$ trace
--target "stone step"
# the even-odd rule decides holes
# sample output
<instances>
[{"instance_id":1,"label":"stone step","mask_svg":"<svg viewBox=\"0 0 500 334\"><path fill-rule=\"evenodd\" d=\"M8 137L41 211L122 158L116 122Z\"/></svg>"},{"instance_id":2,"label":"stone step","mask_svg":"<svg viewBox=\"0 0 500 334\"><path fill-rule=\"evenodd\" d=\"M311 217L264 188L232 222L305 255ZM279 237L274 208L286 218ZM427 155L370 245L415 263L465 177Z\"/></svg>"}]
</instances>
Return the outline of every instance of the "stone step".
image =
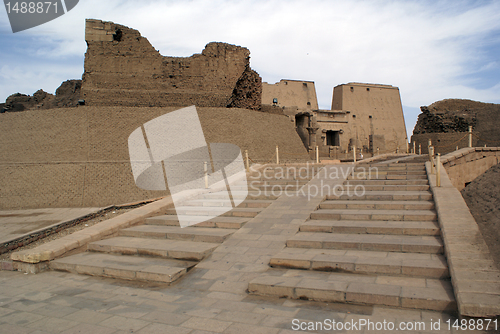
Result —
<instances>
[{"instance_id":1,"label":"stone step","mask_svg":"<svg viewBox=\"0 0 500 334\"><path fill-rule=\"evenodd\" d=\"M190 268L194 266L197 262L168 259L145 257L117 255L103 253L87 252L82 253L50 261L49 265L51 269L95 276L99 276L133 280L172 283L184 275Z\"/></svg>"},{"instance_id":2,"label":"stone step","mask_svg":"<svg viewBox=\"0 0 500 334\"><path fill-rule=\"evenodd\" d=\"M327 195L326 198L328 200L371 200L379 201L377 200L386 201L428 201L433 199L431 191L400 191L391 193L386 191L365 191L358 196L352 193L352 190L351 193L337 194Z\"/></svg>"},{"instance_id":3,"label":"stone step","mask_svg":"<svg viewBox=\"0 0 500 334\"><path fill-rule=\"evenodd\" d=\"M304 180L284 179L269 179L265 180L249 180L245 182L243 181L239 181L234 183L234 185L239 186L246 185L250 186L277 185L302 185L306 184L311 180Z\"/></svg>"},{"instance_id":4,"label":"stone step","mask_svg":"<svg viewBox=\"0 0 500 334\"><path fill-rule=\"evenodd\" d=\"M300 226L300 232L342 233L351 234L376 234L399 235L417 235L440 236L440 229L437 222L423 221L380 221L376 220L358 221L353 220L347 221L340 220L336 221L332 220L309 220Z\"/></svg>"},{"instance_id":5,"label":"stone step","mask_svg":"<svg viewBox=\"0 0 500 334\"><path fill-rule=\"evenodd\" d=\"M247 189L250 191L256 191L269 192L267 193L274 192L282 192L286 190L284 189L288 189L288 191L295 191L301 188L303 185L290 184L286 185L286 184L282 185L278 184L270 185L264 184L266 185L253 185L249 184L247 188L247 186L231 186L231 191L243 191Z\"/></svg>"},{"instance_id":6,"label":"stone step","mask_svg":"<svg viewBox=\"0 0 500 334\"><path fill-rule=\"evenodd\" d=\"M349 173L348 177L355 179L371 178L388 177L408 177L411 179L422 179L423 177L427 178L427 175L425 171L421 172L420 171L416 172L412 172L410 171L406 172L402 171L383 171L379 170L375 171L374 170L370 171L367 170L366 172L361 171L357 171Z\"/></svg>"},{"instance_id":7,"label":"stone step","mask_svg":"<svg viewBox=\"0 0 500 334\"><path fill-rule=\"evenodd\" d=\"M190 226L197 227L226 228L224 229L238 229L242 227L250 218L231 217L216 217L209 220L200 222L200 218L204 216L183 216L184 220L188 222ZM152 217L145 219L145 224L150 225L179 226L179 221L177 215L164 215L160 216Z\"/></svg>"},{"instance_id":8,"label":"stone step","mask_svg":"<svg viewBox=\"0 0 500 334\"><path fill-rule=\"evenodd\" d=\"M429 191L429 185L369 185L351 184L350 181L346 181L343 185L344 189L350 186L350 190L352 191L356 190L358 192L362 191L359 189L363 189L366 191L388 191L392 192L401 191Z\"/></svg>"},{"instance_id":9,"label":"stone step","mask_svg":"<svg viewBox=\"0 0 500 334\"><path fill-rule=\"evenodd\" d=\"M386 164L374 163L370 163L364 164L366 163L361 163L356 166L359 166L380 167L391 168L424 168L425 164L423 163L392 163Z\"/></svg>"},{"instance_id":10,"label":"stone step","mask_svg":"<svg viewBox=\"0 0 500 334\"><path fill-rule=\"evenodd\" d=\"M408 180L379 180L375 179L361 180L350 179L349 181L348 179L349 184L353 184L355 185L359 184L366 185L428 185L428 180L426 179Z\"/></svg>"},{"instance_id":11,"label":"stone step","mask_svg":"<svg viewBox=\"0 0 500 334\"><path fill-rule=\"evenodd\" d=\"M404 308L454 312L457 308L451 284L447 281L439 280L436 284L434 280L403 277L381 276L369 276L352 274L315 272L313 277L310 272L298 270L282 270L274 269L275 275L261 275L251 281L248 286L249 293L259 295L297 299L306 299L327 302L390 306Z\"/></svg>"},{"instance_id":12,"label":"stone step","mask_svg":"<svg viewBox=\"0 0 500 334\"><path fill-rule=\"evenodd\" d=\"M264 176L265 175L258 176L260 175L253 176L247 179L249 183L250 182L266 182L270 181L283 182L297 182L295 181L303 182L307 182L311 180L314 176L310 174L308 175L298 175L294 176L294 175L282 177L278 175L271 174Z\"/></svg>"},{"instance_id":13,"label":"stone step","mask_svg":"<svg viewBox=\"0 0 500 334\"><path fill-rule=\"evenodd\" d=\"M409 175L379 174L374 173L370 174L366 173L367 174L358 174L350 175L346 178L349 180L361 180L365 179L370 180L423 180L427 180L428 179L427 175L421 174L423 175Z\"/></svg>"},{"instance_id":14,"label":"stone step","mask_svg":"<svg viewBox=\"0 0 500 334\"><path fill-rule=\"evenodd\" d=\"M120 231L120 236L150 238L165 239L191 241L200 242L221 243L234 233L235 230L218 228L187 227L183 228L175 226L147 225L141 225L121 230Z\"/></svg>"},{"instance_id":15,"label":"stone step","mask_svg":"<svg viewBox=\"0 0 500 334\"><path fill-rule=\"evenodd\" d=\"M437 221L437 215L435 211L431 210L393 210L371 209L318 209L320 210L313 211L310 216L311 220L315 219L322 220L374 220L397 221Z\"/></svg>"},{"instance_id":16,"label":"stone step","mask_svg":"<svg viewBox=\"0 0 500 334\"><path fill-rule=\"evenodd\" d=\"M373 165L369 166L363 165L357 165L355 169L355 171L360 171L377 170L387 172L399 172L403 171L408 172L420 172L425 171L425 167L424 165L416 166L403 166L395 167L397 166L377 165Z\"/></svg>"},{"instance_id":17,"label":"stone step","mask_svg":"<svg viewBox=\"0 0 500 334\"><path fill-rule=\"evenodd\" d=\"M199 216L214 216L237 217L246 217L253 218L264 209L262 208L234 208L228 211L227 212L227 208L217 207L199 207L182 206L174 208L168 209L166 211L166 215L176 215Z\"/></svg>"},{"instance_id":18,"label":"stone step","mask_svg":"<svg viewBox=\"0 0 500 334\"><path fill-rule=\"evenodd\" d=\"M292 248L336 249L349 250L357 250L395 252L414 253L439 254L443 254L443 244L441 238L433 236L386 235L368 234L343 234L325 233L303 232L298 232L296 235L287 240L286 246Z\"/></svg>"},{"instance_id":19,"label":"stone step","mask_svg":"<svg viewBox=\"0 0 500 334\"><path fill-rule=\"evenodd\" d=\"M269 191L265 192L260 190L255 191L250 188L248 192L240 191L233 191L230 193L234 196L237 196L237 198L242 198L240 197L246 196L246 200L274 200L278 198L282 195L282 192L277 192L273 193ZM227 193L209 193L205 194L199 196L200 199L227 199Z\"/></svg>"},{"instance_id":20,"label":"stone step","mask_svg":"<svg viewBox=\"0 0 500 334\"><path fill-rule=\"evenodd\" d=\"M156 239L129 237L114 237L112 238L89 243L87 249L91 251L107 253L116 253L126 255L141 255L182 260L193 261L200 261L211 253L219 244L215 243L201 242L185 241L162 239Z\"/></svg>"},{"instance_id":21,"label":"stone step","mask_svg":"<svg viewBox=\"0 0 500 334\"><path fill-rule=\"evenodd\" d=\"M189 200L183 203L182 202L183 206L210 207L232 207L232 204L230 200L220 199L192 199L194 200ZM247 200L236 206L239 208L264 208L270 205L274 201L268 200Z\"/></svg>"},{"instance_id":22,"label":"stone step","mask_svg":"<svg viewBox=\"0 0 500 334\"><path fill-rule=\"evenodd\" d=\"M371 274L401 276L420 277L438 279L449 278L449 273L447 263L445 257L441 255L431 254L421 254L390 252L358 251L333 250L321 249L299 250L295 248L286 248L279 253L273 256L270 261L270 266L279 268L298 269L333 272L345 272L361 274Z\"/></svg>"},{"instance_id":23,"label":"stone step","mask_svg":"<svg viewBox=\"0 0 500 334\"><path fill-rule=\"evenodd\" d=\"M320 204L320 209L369 209L392 210L429 210L434 209L434 201L378 201L358 200L354 201L350 200L327 200Z\"/></svg>"}]
</instances>

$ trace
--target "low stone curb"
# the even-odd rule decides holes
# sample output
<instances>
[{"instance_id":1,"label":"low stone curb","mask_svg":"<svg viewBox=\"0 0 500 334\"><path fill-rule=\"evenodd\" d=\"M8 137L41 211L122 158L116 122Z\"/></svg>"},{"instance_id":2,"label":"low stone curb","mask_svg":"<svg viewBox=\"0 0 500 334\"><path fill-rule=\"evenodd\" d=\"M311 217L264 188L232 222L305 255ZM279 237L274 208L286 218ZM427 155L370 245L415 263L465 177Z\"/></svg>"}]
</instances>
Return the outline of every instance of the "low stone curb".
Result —
<instances>
[{"instance_id":1,"label":"low stone curb","mask_svg":"<svg viewBox=\"0 0 500 334\"><path fill-rule=\"evenodd\" d=\"M46 243L35 248L16 252L11 255L13 270L18 270L26 272L34 273L42 271L47 268L49 261L62 256L66 253L85 246L90 242L99 240L117 233L121 229L126 228L141 222L146 218L166 213L167 209L173 207L173 199L169 196L135 209L87 228L53 241ZM9 267L8 263L2 266Z\"/></svg>"},{"instance_id":2,"label":"low stone curb","mask_svg":"<svg viewBox=\"0 0 500 334\"><path fill-rule=\"evenodd\" d=\"M498 153L495 154L495 152L500 152L500 147L473 147L471 148L463 148L453 152L447 154L441 158L441 161L443 165L449 164L453 167L453 161L474 152L493 152L489 154L486 155L497 155L498 157ZM469 159L475 160L473 156Z\"/></svg>"},{"instance_id":3,"label":"low stone curb","mask_svg":"<svg viewBox=\"0 0 500 334\"><path fill-rule=\"evenodd\" d=\"M441 187L436 187L436 175L430 175L430 162L426 162L426 168L438 215L438 219L445 247L445 251L460 317L494 317L500 315L500 271L496 268L477 224L470 212L460 193L452 184L444 167L440 165ZM463 153L458 151L451 154L456 155ZM444 159L449 158L445 155Z\"/></svg>"}]
</instances>

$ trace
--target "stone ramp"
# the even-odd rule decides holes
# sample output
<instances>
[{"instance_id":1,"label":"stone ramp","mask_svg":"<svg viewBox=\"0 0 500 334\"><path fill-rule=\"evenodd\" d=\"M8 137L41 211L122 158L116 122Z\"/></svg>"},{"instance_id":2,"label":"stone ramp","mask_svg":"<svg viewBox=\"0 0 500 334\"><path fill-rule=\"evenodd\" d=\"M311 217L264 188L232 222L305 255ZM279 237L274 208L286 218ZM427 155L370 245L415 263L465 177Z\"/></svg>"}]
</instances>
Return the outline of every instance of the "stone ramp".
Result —
<instances>
[{"instance_id":1,"label":"stone ramp","mask_svg":"<svg viewBox=\"0 0 500 334\"><path fill-rule=\"evenodd\" d=\"M342 186L362 187L364 191L360 196L340 194L329 195L310 215L310 219L301 224L297 233L286 240L286 248L272 256L269 263L273 268L268 273L252 280L248 287L250 293L290 298L390 306L441 311L455 311L456 305L447 262L443 254L444 248L432 199L423 164L390 164L386 165L358 165ZM366 175L369 168L373 174Z\"/></svg>"}]
</instances>

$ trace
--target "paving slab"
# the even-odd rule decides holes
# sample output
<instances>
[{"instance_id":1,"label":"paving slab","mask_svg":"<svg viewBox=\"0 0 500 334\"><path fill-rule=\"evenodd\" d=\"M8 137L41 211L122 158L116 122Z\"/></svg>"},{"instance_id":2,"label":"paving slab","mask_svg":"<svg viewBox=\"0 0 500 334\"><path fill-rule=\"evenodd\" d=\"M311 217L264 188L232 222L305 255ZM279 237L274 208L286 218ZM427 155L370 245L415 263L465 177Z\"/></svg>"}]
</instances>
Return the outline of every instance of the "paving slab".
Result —
<instances>
[{"instance_id":1,"label":"paving slab","mask_svg":"<svg viewBox=\"0 0 500 334\"><path fill-rule=\"evenodd\" d=\"M69 221L95 213L99 212L103 208L93 207L88 208L56 208L38 209L16 210L0 210L0 243L5 243L15 239L17 239L39 230L56 226L64 222Z\"/></svg>"}]
</instances>

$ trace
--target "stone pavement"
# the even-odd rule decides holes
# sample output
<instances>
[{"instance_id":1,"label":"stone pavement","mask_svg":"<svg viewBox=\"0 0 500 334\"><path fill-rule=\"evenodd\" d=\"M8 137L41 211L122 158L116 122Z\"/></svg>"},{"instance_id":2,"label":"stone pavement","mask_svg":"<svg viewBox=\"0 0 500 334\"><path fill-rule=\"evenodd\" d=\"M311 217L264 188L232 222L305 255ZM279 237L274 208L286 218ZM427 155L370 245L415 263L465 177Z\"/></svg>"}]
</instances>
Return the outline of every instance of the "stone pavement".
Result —
<instances>
[{"instance_id":1,"label":"stone pavement","mask_svg":"<svg viewBox=\"0 0 500 334\"><path fill-rule=\"evenodd\" d=\"M71 334L76 333L109 334L134 333L183 333L198 334L221 333L274 333L287 334L296 333L293 321L322 322L327 319L358 325L358 330L340 331L329 331L340 333L384 333L384 331L373 331L359 325L358 321L373 322L395 322L396 329L403 321L409 326L418 326L417 322L425 324L425 330L406 331L405 333L463 333L463 331L446 330L446 320L456 320L447 314L429 311L397 309L261 297L248 295L245 290L249 276L253 277L252 273L244 272L237 266L221 272L214 269L196 268L180 282L171 286L133 282L53 271L33 275L4 271L0 272L0 333L30 333L34 334L53 333ZM441 331L430 331L430 325L439 320L441 324ZM249 254L240 260L248 260L253 255ZM326 331L307 331L321 333Z\"/></svg>"},{"instance_id":2,"label":"stone pavement","mask_svg":"<svg viewBox=\"0 0 500 334\"><path fill-rule=\"evenodd\" d=\"M422 310L414 310L376 306L329 303L249 295L247 291L249 282L262 275L285 275L286 269L269 269L270 259L285 247L285 242L293 236L323 200L323 195L311 196L307 190L304 195L280 196L266 209L230 236L207 258L194 267L184 278L172 284L136 282L53 271L44 272L36 275L27 275L17 272L0 272L0 333L187 333L195 334L212 333L295 333L294 329L306 329L323 324L326 331L342 333L385 333L384 327L398 329L400 325L410 329L405 333L464 333L460 330L448 329L448 319L453 324L456 319L446 313ZM332 321L348 326L349 330L327 330ZM321 185L320 180L313 180L311 184ZM436 330L436 323L440 323L440 330ZM367 328L366 323L371 323L372 328ZM333 182L343 183L342 179ZM320 330L307 332L326 332Z\"/></svg>"},{"instance_id":3,"label":"stone pavement","mask_svg":"<svg viewBox=\"0 0 500 334\"><path fill-rule=\"evenodd\" d=\"M101 208L46 208L42 209L12 210L4 210L0 211L0 243L7 242L43 228L47 228L52 226L97 212L101 210Z\"/></svg>"}]
</instances>

